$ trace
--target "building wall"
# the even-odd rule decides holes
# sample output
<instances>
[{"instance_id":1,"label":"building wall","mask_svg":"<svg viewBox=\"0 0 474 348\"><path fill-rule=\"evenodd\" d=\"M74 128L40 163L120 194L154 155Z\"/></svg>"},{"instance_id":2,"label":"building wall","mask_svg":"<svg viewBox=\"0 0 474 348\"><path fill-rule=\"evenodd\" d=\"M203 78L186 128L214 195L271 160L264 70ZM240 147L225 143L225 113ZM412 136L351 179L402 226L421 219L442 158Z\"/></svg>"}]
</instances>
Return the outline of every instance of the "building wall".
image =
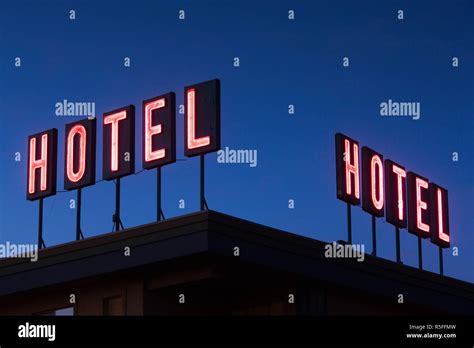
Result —
<instances>
[{"instance_id":1,"label":"building wall","mask_svg":"<svg viewBox=\"0 0 474 348\"><path fill-rule=\"evenodd\" d=\"M0 315L35 315L74 305L74 315L315 315L319 316L332 315L377 315L444 314L410 303L408 298L404 304L397 303L397 297L382 297L348 288L341 287L309 280L296 275L244 263L234 259L215 259L207 257L191 257L169 262L164 262L126 271L103 275L67 284L60 284L43 289L34 289L26 293L11 295L0 298ZM70 302L74 295L74 303Z\"/></svg>"},{"instance_id":2,"label":"building wall","mask_svg":"<svg viewBox=\"0 0 474 348\"><path fill-rule=\"evenodd\" d=\"M0 299L0 315L35 315L57 309L73 306L75 315L102 315L108 312L113 315L116 314L139 315L143 315L143 281L139 279L135 279L131 277L116 277L105 277L101 279L82 281L77 283L34 290L24 294L17 294Z\"/></svg>"}]
</instances>

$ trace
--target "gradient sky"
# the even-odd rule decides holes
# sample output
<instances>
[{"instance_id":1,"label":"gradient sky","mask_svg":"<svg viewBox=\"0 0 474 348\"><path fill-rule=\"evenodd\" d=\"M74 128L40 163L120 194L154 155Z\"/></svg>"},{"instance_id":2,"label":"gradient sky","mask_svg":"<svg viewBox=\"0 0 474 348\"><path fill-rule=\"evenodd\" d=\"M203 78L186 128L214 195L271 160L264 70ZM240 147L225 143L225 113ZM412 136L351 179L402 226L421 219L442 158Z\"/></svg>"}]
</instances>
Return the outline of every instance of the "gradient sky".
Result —
<instances>
[{"instance_id":1,"label":"gradient sky","mask_svg":"<svg viewBox=\"0 0 474 348\"><path fill-rule=\"evenodd\" d=\"M28 135L54 127L59 129L58 160L58 190L63 190L64 125L79 118L56 116L54 104L63 100L96 103L96 113L101 122L103 113L131 103L137 107L137 171L141 170L141 100L171 91L177 92L177 105L183 104L183 86L218 77L221 81L222 147L259 150L256 169L244 164L218 164L216 153L206 156L206 198L211 209L327 242L346 238L345 203L336 199L334 132L342 132L449 190L452 245L459 247L459 257L445 251L445 275L474 282L473 194L474 84L474 1L188 1L3 1L0 7L0 144L0 242L35 243L37 238L38 203L25 200ZM191 158L163 168L163 208L167 218L199 210L199 158ZM155 219L155 171L148 171L122 179L122 219L126 228L151 222ZM113 182L102 182L83 190L83 234L90 236L111 231L115 199ZM69 208L69 201L77 195L73 190L44 200L44 239L48 246L73 240L75 236L75 211ZM421 103L421 119L380 117L379 104L389 100ZM371 252L370 216L357 207L353 211L353 241L365 244L367 253ZM394 227L378 219L378 255L386 259L395 260ZM417 268L417 238L404 230L401 234L402 261ZM425 239L423 243L424 268L438 273L438 248ZM177 155L183 159L183 115L177 115ZM102 129L98 126L97 179L101 179ZM288 9L296 10L296 20L288 21ZM131 57L131 68L123 67L123 57ZM342 67L342 57L350 57L350 68ZM186 10L186 21L178 20L179 9ZM450 61L454 56L459 58L459 67L453 68ZM288 115L288 104L295 104L295 115ZM22 152L22 162L14 162L15 152ZM178 209L178 199L185 199L186 209ZM397 20L398 9L404 10L405 20ZM233 67L233 57L240 57L240 68ZM288 209L288 199L295 199L295 210ZM14 66L15 56L22 59L21 69ZM459 152L459 162L452 162L452 152ZM76 10L76 20L69 20L70 9Z\"/></svg>"}]
</instances>

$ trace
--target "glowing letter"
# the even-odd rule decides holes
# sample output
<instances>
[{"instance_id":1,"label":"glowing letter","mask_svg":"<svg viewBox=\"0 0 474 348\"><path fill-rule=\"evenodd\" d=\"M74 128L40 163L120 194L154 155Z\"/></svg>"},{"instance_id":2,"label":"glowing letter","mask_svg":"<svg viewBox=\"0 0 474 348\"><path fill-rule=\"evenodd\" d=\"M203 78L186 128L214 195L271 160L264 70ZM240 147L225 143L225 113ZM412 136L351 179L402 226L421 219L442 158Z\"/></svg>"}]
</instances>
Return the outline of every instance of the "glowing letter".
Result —
<instances>
[{"instance_id":1,"label":"glowing letter","mask_svg":"<svg viewBox=\"0 0 474 348\"><path fill-rule=\"evenodd\" d=\"M449 243L450 241L450 236L444 232L443 212L442 199L442 192L440 188L437 188L437 203L438 223L438 235L440 239L444 241Z\"/></svg>"},{"instance_id":2,"label":"glowing letter","mask_svg":"<svg viewBox=\"0 0 474 348\"><path fill-rule=\"evenodd\" d=\"M111 130L111 171L118 171L118 157L119 131L118 124L120 120L126 119L127 115L126 110L104 117L104 124L111 124L112 129Z\"/></svg>"},{"instance_id":3,"label":"glowing letter","mask_svg":"<svg viewBox=\"0 0 474 348\"><path fill-rule=\"evenodd\" d=\"M43 134L41 138L41 155L40 159L36 160L35 158L36 148L36 138L31 138L29 146L30 146L29 171L29 181L28 190L29 194L35 193L35 170L40 168L40 190L44 192L47 188L47 164L48 138L48 134Z\"/></svg>"},{"instance_id":4,"label":"glowing letter","mask_svg":"<svg viewBox=\"0 0 474 348\"><path fill-rule=\"evenodd\" d=\"M358 198L360 197L359 188L359 170L358 149L358 145L354 143L353 146L353 153L354 163L352 166L350 163L350 143L348 139L344 139L345 147L345 154L346 188L346 193L350 196L352 192L351 185L351 174L353 174L355 178L355 197Z\"/></svg>"},{"instance_id":5,"label":"glowing letter","mask_svg":"<svg viewBox=\"0 0 474 348\"><path fill-rule=\"evenodd\" d=\"M165 148L153 151L152 148L152 136L162 133L161 123L152 127L152 112L153 110L165 107L165 98L164 98L148 103L145 107L145 161L148 162L155 160L160 159L165 157Z\"/></svg>"},{"instance_id":6,"label":"glowing letter","mask_svg":"<svg viewBox=\"0 0 474 348\"><path fill-rule=\"evenodd\" d=\"M415 182L416 182L416 209L417 228L418 228L423 231L428 232L430 231L430 226L422 222L422 210L426 210L427 208L427 203L421 200L421 188L428 189L428 182L422 179L417 177Z\"/></svg>"},{"instance_id":7,"label":"glowing letter","mask_svg":"<svg viewBox=\"0 0 474 348\"><path fill-rule=\"evenodd\" d=\"M404 218L404 211L403 192L403 179L401 179L406 177L406 171L399 167L395 165L392 166L393 173L397 174L397 180L398 210L398 218L401 222Z\"/></svg>"},{"instance_id":8,"label":"glowing letter","mask_svg":"<svg viewBox=\"0 0 474 348\"><path fill-rule=\"evenodd\" d=\"M384 201L383 178L383 174L382 163L381 159L378 155L374 155L371 160L371 196L374 207L380 211L383 207ZM378 167L378 180L379 184L377 188L376 184L376 167ZM378 195L378 200L377 198Z\"/></svg>"},{"instance_id":9,"label":"glowing letter","mask_svg":"<svg viewBox=\"0 0 474 348\"><path fill-rule=\"evenodd\" d=\"M81 180L84 175L86 167L86 130L83 125L78 124L71 128L68 135L67 142L67 159L66 171L68 179L72 182L77 182ZM79 167L77 171L78 172L74 172L73 163L74 165L74 136L77 134L79 137Z\"/></svg>"},{"instance_id":10,"label":"glowing letter","mask_svg":"<svg viewBox=\"0 0 474 348\"><path fill-rule=\"evenodd\" d=\"M210 143L210 137L206 136L201 138L195 138L195 128L196 124L195 111L195 90L190 88L187 92L187 128L188 132L187 137L187 143L188 149L192 149L209 145Z\"/></svg>"}]
</instances>

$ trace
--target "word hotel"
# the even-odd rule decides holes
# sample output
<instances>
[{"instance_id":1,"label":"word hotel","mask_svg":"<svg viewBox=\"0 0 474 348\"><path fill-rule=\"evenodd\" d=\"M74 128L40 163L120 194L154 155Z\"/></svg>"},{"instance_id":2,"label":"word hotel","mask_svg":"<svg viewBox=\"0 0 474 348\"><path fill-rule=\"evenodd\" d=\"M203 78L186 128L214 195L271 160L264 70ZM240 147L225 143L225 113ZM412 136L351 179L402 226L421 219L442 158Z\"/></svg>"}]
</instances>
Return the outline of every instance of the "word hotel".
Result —
<instances>
[{"instance_id":1,"label":"word hotel","mask_svg":"<svg viewBox=\"0 0 474 348\"><path fill-rule=\"evenodd\" d=\"M190 157L220 150L220 81L215 79L193 85L184 88L185 111L186 119L184 125L184 155ZM142 161L144 169L158 168L176 161L176 110L175 93L171 92L142 101ZM128 105L103 114L102 125L103 138L102 177L106 180L112 180L135 173L135 105ZM72 190L95 184L96 180L96 118L87 118L65 125L64 174L64 189ZM54 128L28 136L27 200L36 200L56 194L57 150L58 131Z\"/></svg>"},{"instance_id":2,"label":"word hotel","mask_svg":"<svg viewBox=\"0 0 474 348\"><path fill-rule=\"evenodd\" d=\"M386 217L387 222L399 228L407 228L409 232L423 238L430 238L433 243L443 248L448 248L450 244L449 215L448 206L448 191L444 188L413 172L407 171L405 167L389 159L384 160L381 154L365 146L361 150L362 157L360 162L358 142L338 132L335 136L336 146L336 154L337 198L353 205L360 205L362 199L362 209L375 217Z\"/></svg>"}]
</instances>

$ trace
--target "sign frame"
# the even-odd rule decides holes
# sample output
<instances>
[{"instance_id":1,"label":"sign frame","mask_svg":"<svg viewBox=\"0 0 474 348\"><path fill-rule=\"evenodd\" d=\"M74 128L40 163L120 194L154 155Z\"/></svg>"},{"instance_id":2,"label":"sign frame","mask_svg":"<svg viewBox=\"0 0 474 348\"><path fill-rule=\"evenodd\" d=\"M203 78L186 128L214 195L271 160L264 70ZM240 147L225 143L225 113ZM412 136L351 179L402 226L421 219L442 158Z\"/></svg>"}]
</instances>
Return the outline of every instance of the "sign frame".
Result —
<instances>
[{"instance_id":1,"label":"sign frame","mask_svg":"<svg viewBox=\"0 0 474 348\"><path fill-rule=\"evenodd\" d=\"M57 158L58 136L58 131L55 127L38 133L33 134L28 136L28 150L26 186L26 199L32 201L55 195L57 191ZM31 139L35 138L35 154L34 158L36 161L38 152L41 152L41 147L38 146L38 143L42 144L42 140L38 141L38 139L42 139L43 135L47 135L46 164L46 189L42 191L37 188L41 186L40 178L38 181L36 170L34 172L34 192L30 194L30 169L31 143Z\"/></svg>"},{"instance_id":2,"label":"sign frame","mask_svg":"<svg viewBox=\"0 0 474 348\"><path fill-rule=\"evenodd\" d=\"M373 216L380 217L384 217L385 205L385 201L384 160L383 155L366 146L362 146L362 159L361 163L362 171L362 209ZM381 202L381 208L377 208L373 200L372 183L373 178L372 175L372 163L374 156L378 156L380 163L380 172L378 172L378 180L375 184L376 188L377 183L383 187L378 198Z\"/></svg>"},{"instance_id":3,"label":"sign frame","mask_svg":"<svg viewBox=\"0 0 474 348\"><path fill-rule=\"evenodd\" d=\"M341 133L336 133L335 137L336 147L336 179L337 183L336 187L337 191L337 198L352 205L360 205L361 199L360 190L361 192L360 177L361 175L360 170L359 143L355 140ZM357 160L357 176L352 174L350 180L351 188L353 184L355 189L351 190L351 194L347 193L346 165L345 146L345 141L349 140L349 147L351 155L355 153L357 154L357 159L353 158L354 156L349 156L355 164L348 163L352 166L356 165L355 161ZM356 148L354 152L354 145L356 145ZM357 197L357 192L359 193L359 197Z\"/></svg>"},{"instance_id":4,"label":"sign frame","mask_svg":"<svg viewBox=\"0 0 474 348\"><path fill-rule=\"evenodd\" d=\"M176 96L174 92L170 92L151 98L142 101L142 167L147 170L156 168L171 164L176 162ZM164 99L164 106L151 110L151 121L159 119L163 122L155 123L151 122L150 127L156 127L160 124L160 132L155 134L155 142L153 142L153 134L149 144L151 151L155 151L153 144L158 144L158 148L164 149L164 156L160 158L147 160L146 158L147 152L147 138L146 134L147 130L147 105Z\"/></svg>"},{"instance_id":5,"label":"sign frame","mask_svg":"<svg viewBox=\"0 0 474 348\"><path fill-rule=\"evenodd\" d=\"M102 126L103 142L102 151L102 178L108 181L131 175L135 173L135 106L132 104L104 113L103 115ZM113 144L112 136L113 138L114 123L105 124L106 118L117 114L120 119L116 122L117 136L117 164L116 162L117 169L113 170L113 157L112 150ZM129 153L129 161L125 161L124 157L127 152ZM125 112L125 117L122 116Z\"/></svg>"},{"instance_id":6,"label":"sign frame","mask_svg":"<svg viewBox=\"0 0 474 348\"><path fill-rule=\"evenodd\" d=\"M430 238L431 242L437 245L441 248L449 248L451 244L451 237L449 221L449 207L448 190L440 186L433 182L430 182L430 198L429 203L431 208L430 221L431 228ZM439 215L438 189L441 190L441 197L443 202L441 211L443 222L443 233L448 235L449 240L447 241L440 238L439 227ZM433 209L436 209L436 213L434 213Z\"/></svg>"},{"instance_id":7,"label":"sign frame","mask_svg":"<svg viewBox=\"0 0 474 348\"><path fill-rule=\"evenodd\" d=\"M429 180L425 177L419 175L411 171L407 171L407 207L408 221L407 228L410 233L422 238L429 238L431 227L430 212L432 208L429 204L430 204ZM418 208L421 214L420 218L420 222L428 227L428 231L425 231L418 226ZM418 201L417 196L417 182L420 183L420 199L421 206L417 208ZM424 192L422 192L423 186L421 186L422 183L426 183L426 187L424 188ZM424 203L425 208L422 208Z\"/></svg>"},{"instance_id":8,"label":"sign frame","mask_svg":"<svg viewBox=\"0 0 474 348\"><path fill-rule=\"evenodd\" d=\"M184 87L185 111L184 134L184 155L187 157L192 157L208 153L217 151L221 149L221 132L220 79L211 80ZM188 148L193 141L195 148ZM190 127L194 123L194 133ZM206 138L208 138L208 144L203 146L206 142ZM196 107L190 108L190 103ZM193 119L195 123L188 122ZM192 92L194 90L194 97Z\"/></svg>"},{"instance_id":9,"label":"sign frame","mask_svg":"<svg viewBox=\"0 0 474 348\"><path fill-rule=\"evenodd\" d=\"M65 125L64 164L64 189L69 191L89 186L94 185L96 181L96 138L97 120L94 116L93 120L88 118L73 122ZM70 180L67 173L68 169L68 139L71 129L77 125L81 125L85 129L86 133L85 156L84 173L79 180L75 182ZM77 146L72 149L76 152ZM76 138L74 135L73 139L74 143ZM72 153L73 159L75 158L74 153Z\"/></svg>"},{"instance_id":10,"label":"sign frame","mask_svg":"<svg viewBox=\"0 0 474 348\"><path fill-rule=\"evenodd\" d=\"M385 214L387 222L397 227L402 229L407 227L407 201L406 174L407 172L405 167L387 158L384 162L385 197ZM403 218L401 221L399 218L398 206L399 202L397 202L398 190L398 174L396 179L392 178L394 177L393 167L395 166L401 169L405 174L405 176L401 178L402 184L401 183L403 210Z\"/></svg>"}]
</instances>

